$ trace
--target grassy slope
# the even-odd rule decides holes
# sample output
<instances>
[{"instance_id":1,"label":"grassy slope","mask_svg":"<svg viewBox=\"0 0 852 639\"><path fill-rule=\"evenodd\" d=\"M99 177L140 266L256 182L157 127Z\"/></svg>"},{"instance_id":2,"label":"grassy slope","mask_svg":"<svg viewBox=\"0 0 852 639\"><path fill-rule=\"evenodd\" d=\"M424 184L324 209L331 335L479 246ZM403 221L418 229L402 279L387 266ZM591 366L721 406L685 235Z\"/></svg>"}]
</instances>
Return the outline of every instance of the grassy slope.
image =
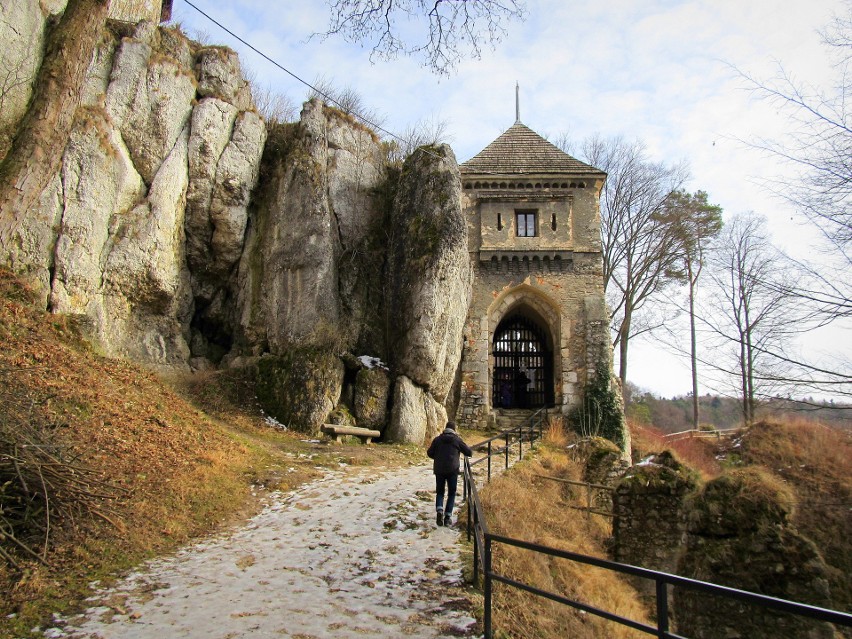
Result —
<instances>
[{"instance_id":1,"label":"grassy slope","mask_svg":"<svg viewBox=\"0 0 852 639\"><path fill-rule=\"evenodd\" d=\"M830 427L818 422L789 417L782 420L762 421L732 440L686 439L668 443L653 427L632 425L634 446L645 452L661 450L667 447L673 450L680 460L698 471L705 480L718 476L728 468L758 466L793 490L796 502L792 520L799 531L815 542L830 568L830 584L834 608L852 612L852 542L848 533L852 526L852 432L847 428Z\"/></svg>"},{"instance_id":2,"label":"grassy slope","mask_svg":"<svg viewBox=\"0 0 852 639\"><path fill-rule=\"evenodd\" d=\"M491 532L583 554L607 557L606 541L610 534L609 520L597 515L589 517L569 506L585 505L585 491L538 477L543 475L581 481L582 463L571 458L563 444L558 446L548 442L532 457L492 480L480 493ZM513 579L585 602L633 619L649 623L649 615L637 592L615 573L498 544L495 548L493 561L496 571ZM646 635L550 601L498 584L494 592L494 626L497 638L530 639L559 639L566 637L581 639L642 637Z\"/></svg>"},{"instance_id":3,"label":"grassy slope","mask_svg":"<svg viewBox=\"0 0 852 639\"><path fill-rule=\"evenodd\" d=\"M237 520L258 506L250 486L258 483L286 489L319 474L317 466L337 466L341 462L360 464L404 463L421 451L403 448L325 445L304 441L297 435L270 429L254 406L250 385L234 372L176 376L166 381L139 366L98 355L79 337L72 318L37 311L26 288L5 271L0 274L0 435L25 433L54 445L62 458L89 469L107 482L108 488L97 490L113 497L95 500L107 519L82 511L72 520L52 521L46 555L49 568L17 555L21 571L0 560L0 637L21 637L55 611L65 610L86 595L89 581L101 579Z\"/></svg>"},{"instance_id":4,"label":"grassy slope","mask_svg":"<svg viewBox=\"0 0 852 639\"><path fill-rule=\"evenodd\" d=\"M762 422L752 427L742 438L739 447L739 463L762 466L779 478L794 491L797 500L792 521L801 532L815 542L823 557L832 569L829 579L834 607L852 613L852 542L848 533L852 530L852 430L840 430L815 423L799 420L782 423Z\"/></svg>"},{"instance_id":5,"label":"grassy slope","mask_svg":"<svg viewBox=\"0 0 852 639\"><path fill-rule=\"evenodd\" d=\"M849 507L852 490L852 432L800 421L796 422L756 424L746 435L721 448L715 440L684 440L671 445L679 460L696 470L705 481L732 467L759 466L788 485L798 502L793 521L800 531L814 540L832 569L830 582L835 608L850 611L850 580L852 556L848 532L852 527L852 512ZM606 540L610 533L609 521L595 515L589 518L569 506L584 505L583 491L538 478L538 474L578 480L582 473L582 460L574 460L565 452L564 443L554 446L551 442L536 458L522 462L481 489L481 497L493 532L594 556L607 557ZM498 572L552 592L558 592L638 620L647 621L651 613L631 587L611 573L540 556L528 552L497 545L494 561ZM496 585L494 626L506 637L545 639L646 636L502 585ZM633 440L639 456L668 447L659 432L647 427L633 428Z\"/></svg>"}]
</instances>

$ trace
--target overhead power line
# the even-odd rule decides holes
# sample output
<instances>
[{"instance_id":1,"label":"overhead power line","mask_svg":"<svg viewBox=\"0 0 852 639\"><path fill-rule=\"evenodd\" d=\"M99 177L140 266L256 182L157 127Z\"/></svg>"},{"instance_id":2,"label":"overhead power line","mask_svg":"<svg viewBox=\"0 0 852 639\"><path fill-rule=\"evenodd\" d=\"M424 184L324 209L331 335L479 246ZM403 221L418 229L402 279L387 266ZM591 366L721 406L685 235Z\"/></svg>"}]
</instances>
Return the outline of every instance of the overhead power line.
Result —
<instances>
[{"instance_id":1,"label":"overhead power line","mask_svg":"<svg viewBox=\"0 0 852 639\"><path fill-rule=\"evenodd\" d=\"M260 56L329 102L335 105L343 111L354 116L359 120L373 129L381 132L405 145L409 144L408 140L392 132L373 122L356 111L347 108L332 96L324 92L299 76L240 36L204 11L190 0L183 0L187 5L228 34ZM444 160L439 154L421 146L413 151L419 150L440 160ZM498 176L503 174L493 171L482 171L482 173Z\"/></svg>"},{"instance_id":2,"label":"overhead power line","mask_svg":"<svg viewBox=\"0 0 852 639\"><path fill-rule=\"evenodd\" d=\"M300 77L240 36L204 11L189 0L182 0L188 5L204 17L269 62L331 103L354 116L373 129L380 131L404 144L408 143L405 139L384 128L358 113L348 109L334 98Z\"/></svg>"}]
</instances>

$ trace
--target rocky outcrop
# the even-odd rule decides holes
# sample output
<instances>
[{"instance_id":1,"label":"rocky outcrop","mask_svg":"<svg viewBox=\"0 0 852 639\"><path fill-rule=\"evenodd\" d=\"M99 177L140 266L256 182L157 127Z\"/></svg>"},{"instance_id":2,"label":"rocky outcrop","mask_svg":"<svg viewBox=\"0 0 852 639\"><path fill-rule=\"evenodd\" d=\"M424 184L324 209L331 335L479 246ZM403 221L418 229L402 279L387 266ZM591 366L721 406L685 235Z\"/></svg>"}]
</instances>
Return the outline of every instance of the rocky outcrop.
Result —
<instances>
[{"instance_id":1,"label":"rocky outcrop","mask_svg":"<svg viewBox=\"0 0 852 639\"><path fill-rule=\"evenodd\" d=\"M32 94L32 80L35 76L41 61L39 53L43 49L44 41L45 16L42 7L36 2L4 3L0 4L0 42L4 43L0 50L0 132L0 161L4 157L9 147L14 130L25 113Z\"/></svg>"},{"instance_id":2,"label":"rocky outcrop","mask_svg":"<svg viewBox=\"0 0 852 639\"><path fill-rule=\"evenodd\" d=\"M238 55L232 50L226 47L212 46L202 48L196 53L198 86L198 94L204 98L212 97L233 105L240 111L250 110L254 108L251 92L248 82L244 79Z\"/></svg>"},{"instance_id":3,"label":"rocky outcrop","mask_svg":"<svg viewBox=\"0 0 852 639\"><path fill-rule=\"evenodd\" d=\"M278 421L289 428L318 436L322 425L337 405L342 389L344 374L344 366L340 359L321 348L308 346L290 349L282 355L261 358L258 364L256 382L257 396L264 410Z\"/></svg>"},{"instance_id":4,"label":"rocky outcrop","mask_svg":"<svg viewBox=\"0 0 852 639\"><path fill-rule=\"evenodd\" d=\"M192 101L196 96L195 79L191 69L184 68L177 59L155 52L156 37L149 23L142 23L132 38L125 39L116 51L105 103L107 113L127 145L134 165L146 184L150 185L161 165L177 141L178 137L185 128L192 111Z\"/></svg>"},{"instance_id":5,"label":"rocky outcrop","mask_svg":"<svg viewBox=\"0 0 852 639\"><path fill-rule=\"evenodd\" d=\"M445 406L461 354L462 329L470 295L470 275L458 167L448 146L420 149L401 169L389 170L380 138L349 115L314 100L305 103L299 123L266 125L253 107L249 88L233 50L190 42L178 29L162 28L146 20L135 24L123 20L110 23L92 57L71 133L61 152L61 167L19 228L3 260L32 281L46 307L73 315L104 352L156 365L199 369L259 362L258 387L268 411L282 422L314 434L335 408L337 417L386 432L386 440L420 443L444 428ZM29 63L27 50L40 50L47 16L64 10L63 0L26 0L0 14L0 36L12 45L1 53L4 63L23 65L29 84L41 60ZM28 98L26 92L5 94L0 128L15 130ZM391 364L373 369L354 363L359 353L373 353ZM114 10L132 14L134 3L119 3Z\"/></svg>"},{"instance_id":6,"label":"rocky outcrop","mask_svg":"<svg viewBox=\"0 0 852 639\"><path fill-rule=\"evenodd\" d=\"M199 85L215 85L210 71L200 81L196 74L197 46L177 31L142 22L129 32L107 34L93 56L77 119L63 154L61 171L42 194L39 209L23 223L12 265L29 275L51 310L85 316L88 330L106 352L160 365L185 366L190 359L191 328L197 297L211 298L229 286L228 276L242 254L250 196L256 182L266 126L250 108L243 78L233 79L231 91L219 91L233 104L214 97L197 102ZM232 61L234 53L225 51L219 56ZM211 273L220 279L211 285Z\"/></svg>"},{"instance_id":7,"label":"rocky outcrop","mask_svg":"<svg viewBox=\"0 0 852 639\"><path fill-rule=\"evenodd\" d=\"M443 429L447 421L447 414L443 405L437 401L427 392L417 386L408 378L404 376L399 376L396 381L393 400L393 406L390 423L385 434L385 440L400 443L408 443L420 445L440 433Z\"/></svg>"},{"instance_id":8,"label":"rocky outcrop","mask_svg":"<svg viewBox=\"0 0 852 639\"><path fill-rule=\"evenodd\" d=\"M697 487L697 477L686 467L675 459L667 450L659 454L652 455L630 468L616 487L612 497L613 505L613 536L612 553L615 561L672 573L676 572L677 563L686 537L687 523L686 500ZM637 589L649 598L654 597L654 584L648 579L633 579ZM617 447L613 445L610 453L612 461L617 461Z\"/></svg>"},{"instance_id":9,"label":"rocky outcrop","mask_svg":"<svg viewBox=\"0 0 852 639\"><path fill-rule=\"evenodd\" d=\"M239 341L255 351L269 350L274 353L321 330L335 333L344 348L353 348L358 340L368 296L359 292L358 282L367 278L367 273L384 262L381 252L369 256L359 251L376 228L381 213L373 203L371 192L384 178L384 161L379 142L374 134L344 114L315 100L305 103L300 124L281 126L272 133L264 161L269 174L247 237L239 274ZM381 351L380 345L372 344L369 350Z\"/></svg>"},{"instance_id":10,"label":"rocky outcrop","mask_svg":"<svg viewBox=\"0 0 852 639\"><path fill-rule=\"evenodd\" d=\"M384 368L374 367L357 370L353 396L353 403L354 415L359 425L368 428L383 429L387 422L388 405L390 396L390 380L387 372Z\"/></svg>"},{"instance_id":11,"label":"rocky outcrop","mask_svg":"<svg viewBox=\"0 0 852 639\"><path fill-rule=\"evenodd\" d=\"M387 275L388 304L394 314L389 347L393 369L401 375L397 380L389 437L394 441L422 443L424 438L441 431L446 420L445 409L437 415L430 407L443 404L447 399L461 355L463 326L470 300L471 277L467 247L467 231L461 208L461 186L457 164L450 148L444 145L418 149L405 163L393 207ZM414 385L427 400L423 399L412 389ZM405 408L398 408L398 400L405 403ZM422 422L421 426L414 427L414 421Z\"/></svg>"},{"instance_id":12,"label":"rocky outcrop","mask_svg":"<svg viewBox=\"0 0 852 639\"><path fill-rule=\"evenodd\" d=\"M392 232L388 271L389 305L395 310L390 349L394 368L443 402L449 392L461 354L463 325L470 299L470 274L466 227L461 208L461 185L458 168L451 149L445 145L418 149L406 162L395 199L391 224Z\"/></svg>"},{"instance_id":13,"label":"rocky outcrop","mask_svg":"<svg viewBox=\"0 0 852 639\"><path fill-rule=\"evenodd\" d=\"M791 523L793 497L788 488L777 479L757 469L746 469L724 475L708 483L694 502L690 511L686 549L678 567L678 574L736 588L823 607L831 607L826 565L813 543L798 533ZM779 613L770 609L745 606L733 600L711 597L689 588L674 588L674 606L678 633L699 639L801 637L828 639L835 636L831 625Z\"/></svg>"}]
</instances>

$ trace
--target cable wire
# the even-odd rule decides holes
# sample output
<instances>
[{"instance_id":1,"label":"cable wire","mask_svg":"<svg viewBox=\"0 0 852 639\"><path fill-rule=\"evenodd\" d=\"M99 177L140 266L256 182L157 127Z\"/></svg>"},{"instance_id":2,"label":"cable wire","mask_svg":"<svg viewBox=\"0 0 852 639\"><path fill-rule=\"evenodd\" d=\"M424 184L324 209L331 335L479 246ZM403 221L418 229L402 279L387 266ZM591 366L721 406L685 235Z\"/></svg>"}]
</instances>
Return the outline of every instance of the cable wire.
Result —
<instances>
[{"instance_id":1,"label":"cable wire","mask_svg":"<svg viewBox=\"0 0 852 639\"><path fill-rule=\"evenodd\" d=\"M379 131L407 145L407 140L380 126L374 123L357 112L348 110L338 101L303 79L238 35L201 9L189 0L182 0L188 5L196 11L247 47L284 72L342 110L353 115L370 127ZM441 159L439 156L424 149L422 150Z\"/></svg>"}]
</instances>

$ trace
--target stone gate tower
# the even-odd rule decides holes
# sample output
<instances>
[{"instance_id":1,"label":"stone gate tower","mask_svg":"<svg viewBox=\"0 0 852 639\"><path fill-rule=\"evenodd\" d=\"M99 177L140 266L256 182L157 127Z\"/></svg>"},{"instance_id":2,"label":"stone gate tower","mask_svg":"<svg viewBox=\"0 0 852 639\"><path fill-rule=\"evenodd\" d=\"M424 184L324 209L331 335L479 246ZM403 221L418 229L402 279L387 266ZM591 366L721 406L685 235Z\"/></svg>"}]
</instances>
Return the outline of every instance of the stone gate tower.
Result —
<instances>
[{"instance_id":1,"label":"stone gate tower","mask_svg":"<svg viewBox=\"0 0 852 639\"><path fill-rule=\"evenodd\" d=\"M470 258L474 275L473 294L466 325L457 420L467 427L483 427L498 420L502 414L553 406L564 415L579 401L586 382L600 365L612 370L609 322L604 298L599 201L606 174L566 154L518 121L471 160L460 165L463 188L463 204L468 226Z\"/></svg>"}]
</instances>

